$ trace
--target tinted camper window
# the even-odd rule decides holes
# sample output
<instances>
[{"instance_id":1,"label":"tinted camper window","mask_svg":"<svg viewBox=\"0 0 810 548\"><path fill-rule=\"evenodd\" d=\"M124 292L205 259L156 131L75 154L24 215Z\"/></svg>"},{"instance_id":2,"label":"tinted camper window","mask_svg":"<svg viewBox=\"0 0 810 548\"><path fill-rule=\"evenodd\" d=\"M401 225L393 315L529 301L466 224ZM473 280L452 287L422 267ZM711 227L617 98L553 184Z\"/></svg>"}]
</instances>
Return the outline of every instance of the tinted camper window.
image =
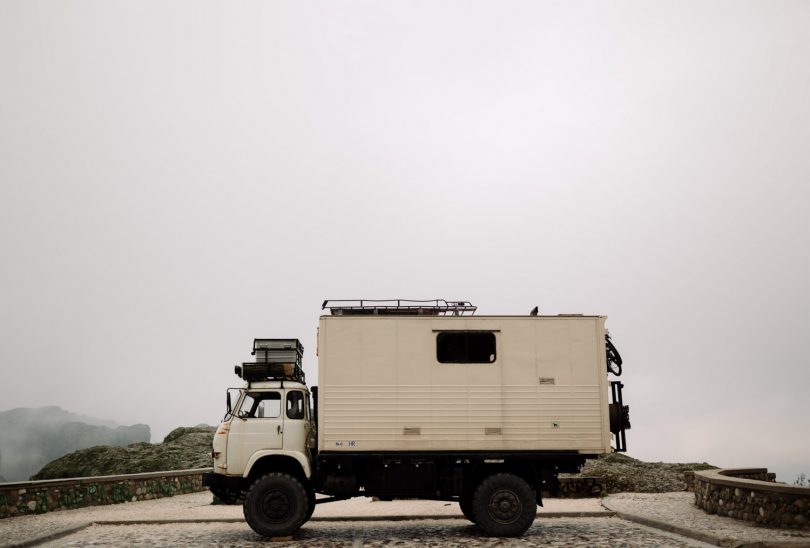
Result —
<instances>
[{"instance_id":1,"label":"tinted camper window","mask_svg":"<svg viewBox=\"0 0 810 548\"><path fill-rule=\"evenodd\" d=\"M440 363L493 363L496 358L496 338L494 333L479 331L457 331L453 332L442 332L437 335L437 358Z\"/></svg>"}]
</instances>

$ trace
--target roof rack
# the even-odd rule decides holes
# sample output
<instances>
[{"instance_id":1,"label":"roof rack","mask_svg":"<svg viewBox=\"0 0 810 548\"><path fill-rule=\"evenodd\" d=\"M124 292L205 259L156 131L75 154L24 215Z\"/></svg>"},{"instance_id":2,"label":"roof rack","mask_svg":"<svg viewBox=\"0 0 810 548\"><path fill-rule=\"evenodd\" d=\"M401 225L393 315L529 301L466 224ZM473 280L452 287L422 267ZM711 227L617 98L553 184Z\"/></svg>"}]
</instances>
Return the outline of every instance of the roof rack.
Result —
<instances>
[{"instance_id":1,"label":"roof rack","mask_svg":"<svg viewBox=\"0 0 810 548\"><path fill-rule=\"evenodd\" d=\"M248 362L235 366L234 371L236 375L248 382L281 380L280 381L288 380L305 384L305 373L299 364L291 363L253 362Z\"/></svg>"},{"instance_id":2,"label":"roof rack","mask_svg":"<svg viewBox=\"0 0 810 548\"><path fill-rule=\"evenodd\" d=\"M443 299L421 300L392 299L387 300L353 299L355 300L324 300L321 309L329 309L332 315L426 315L430 316L449 315L458 316L474 314L477 308L468 301L448 301Z\"/></svg>"}]
</instances>

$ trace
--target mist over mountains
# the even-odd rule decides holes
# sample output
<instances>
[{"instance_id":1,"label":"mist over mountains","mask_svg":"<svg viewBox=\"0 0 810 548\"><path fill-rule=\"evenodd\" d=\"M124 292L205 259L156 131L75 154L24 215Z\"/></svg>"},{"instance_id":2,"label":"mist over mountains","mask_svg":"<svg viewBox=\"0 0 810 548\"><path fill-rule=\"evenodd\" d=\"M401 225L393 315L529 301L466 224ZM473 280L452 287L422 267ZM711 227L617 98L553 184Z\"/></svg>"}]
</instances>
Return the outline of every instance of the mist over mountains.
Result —
<instances>
[{"instance_id":1,"label":"mist over mountains","mask_svg":"<svg viewBox=\"0 0 810 548\"><path fill-rule=\"evenodd\" d=\"M149 442L151 434L149 426L144 424L138 424L130 426L120 426L113 422L72 413L56 406L35 408L17 408L0 412L0 481L24 481L37 472L47 463L70 452L99 445L122 446L140 442Z\"/></svg>"}]
</instances>

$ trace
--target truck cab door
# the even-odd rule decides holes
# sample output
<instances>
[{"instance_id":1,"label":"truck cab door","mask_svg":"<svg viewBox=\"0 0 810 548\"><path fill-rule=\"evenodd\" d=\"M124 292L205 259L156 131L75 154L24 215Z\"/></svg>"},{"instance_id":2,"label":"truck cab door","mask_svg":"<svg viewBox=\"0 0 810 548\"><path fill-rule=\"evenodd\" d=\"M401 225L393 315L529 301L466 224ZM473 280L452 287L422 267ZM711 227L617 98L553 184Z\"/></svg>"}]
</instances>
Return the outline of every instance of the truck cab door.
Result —
<instances>
[{"instance_id":1,"label":"truck cab door","mask_svg":"<svg viewBox=\"0 0 810 548\"><path fill-rule=\"evenodd\" d=\"M232 420L227 447L227 469L229 475L242 475L249 460L255 452L268 449L282 449L283 445L284 419L284 410L282 404L282 390L270 390L258 392L246 392L241 400Z\"/></svg>"},{"instance_id":2,"label":"truck cab door","mask_svg":"<svg viewBox=\"0 0 810 548\"><path fill-rule=\"evenodd\" d=\"M308 397L304 391L295 389L291 389L286 392L284 419L284 432L283 449L290 451L296 451L308 455L308 450L310 440L311 424L308 416L309 412Z\"/></svg>"}]
</instances>

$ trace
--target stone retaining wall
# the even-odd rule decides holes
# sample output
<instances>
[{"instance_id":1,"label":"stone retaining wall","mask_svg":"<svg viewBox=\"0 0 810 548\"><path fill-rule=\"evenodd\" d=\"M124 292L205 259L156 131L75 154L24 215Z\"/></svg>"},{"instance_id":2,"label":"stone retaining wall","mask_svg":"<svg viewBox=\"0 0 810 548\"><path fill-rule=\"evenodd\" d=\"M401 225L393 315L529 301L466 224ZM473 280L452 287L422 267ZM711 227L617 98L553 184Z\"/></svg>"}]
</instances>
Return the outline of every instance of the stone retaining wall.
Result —
<instances>
[{"instance_id":1,"label":"stone retaining wall","mask_svg":"<svg viewBox=\"0 0 810 548\"><path fill-rule=\"evenodd\" d=\"M688 492L695 492L694 481L695 483L694 476L694 471L684 471L684 479L686 486L685 490Z\"/></svg>"},{"instance_id":2,"label":"stone retaining wall","mask_svg":"<svg viewBox=\"0 0 810 548\"><path fill-rule=\"evenodd\" d=\"M0 484L0 518L99 505L112 504L142 500L147 500L200 491L205 489L202 485L202 474L211 469L196 469L190 470L135 474L10 483Z\"/></svg>"},{"instance_id":3,"label":"stone retaining wall","mask_svg":"<svg viewBox=\"0 0 810 548\"><path fill-rule=\"evenodd\" d=\"M730 517L758 524L790 528L810 528L810 488L794 486L775 482L775 475L767 472L765 468L757 469L727 469L700 471L694 473L695 487L695 504L707 513Z\"/></svg>"},{"instance_id":4,"label":"stone retaining wall","mask_svg":"<svg viewBox=\"0 0 810 548\"><path fill-rule=\"evenodd\" d=\"M580 498L601 497L607 494L605 489L605 480L601 477L563 477L558 479L559 487L559 491L556 498ZM544 493L544 496L550 497L550 494Z\"/></svg>"}]
</instances>

